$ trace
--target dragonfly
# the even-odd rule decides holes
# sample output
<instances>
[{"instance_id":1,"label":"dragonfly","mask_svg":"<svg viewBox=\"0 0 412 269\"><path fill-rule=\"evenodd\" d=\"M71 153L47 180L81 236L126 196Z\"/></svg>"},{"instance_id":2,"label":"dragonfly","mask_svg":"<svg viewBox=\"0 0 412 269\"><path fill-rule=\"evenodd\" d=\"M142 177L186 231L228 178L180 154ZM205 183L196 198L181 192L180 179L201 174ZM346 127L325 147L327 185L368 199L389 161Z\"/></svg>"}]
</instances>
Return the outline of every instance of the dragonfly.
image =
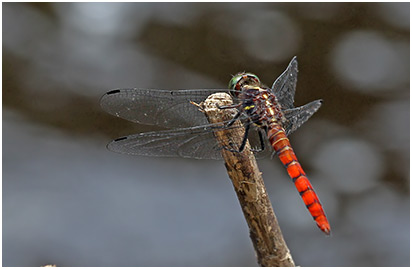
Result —
<instances>
[{"instance_id":1,"label":"dragonfly","mask_svg":"<svg viewBox=\"0 0 412 269\"><path fill-rule=\"evenodd\" d=\"M233 76L229 83L229 89L185 89L177 90L129 88L111 90L102 96L100 102L102 109L110 114L136 123L164 127L165 130L140 133L118 138L106 145L108 149L115 152L135 155L163 157L180 157L200 159L222 159L222 150L241 152L245 147L248 138L257 157L264 157L276 154L286 169L309 212L312 216L320 230L329 236L330 232L330 225L318 197L298 160L290 143L288 136L309 119L321 107L322 99L316 100L299 107L294 107L294 98L296 89L298 69L297 56L293 57L285 71L276 79L270 88L263 85L258 77L252 73L242 72ZM222 109L235 108L237 112L232 119L221 124L209 124L206 117L195 104L203 101L210 95L219 92L230 92L234 104L218 108ZM241 120L245 129L242 144L223 148L217 141L213 132L218 128L232 128L234 120Z\"/></svg>"}]
</instances>

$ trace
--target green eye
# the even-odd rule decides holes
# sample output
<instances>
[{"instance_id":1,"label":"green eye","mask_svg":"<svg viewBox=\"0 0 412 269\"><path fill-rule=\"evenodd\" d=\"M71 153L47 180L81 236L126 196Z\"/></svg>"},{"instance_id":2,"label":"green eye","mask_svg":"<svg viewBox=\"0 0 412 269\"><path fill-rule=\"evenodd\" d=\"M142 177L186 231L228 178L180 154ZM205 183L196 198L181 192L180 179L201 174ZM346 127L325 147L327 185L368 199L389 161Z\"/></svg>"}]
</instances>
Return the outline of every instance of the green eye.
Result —
<instances>
[{"instance_id":1,"label":"green eye","mask_svg":"<svg viewBox=\"0 0 412 269\"><path fill-rule=\"evenodd\" d=\"M229 89L234 90L236 85L242 78L243 75L244 74L240 73L236 75L232 77L232 78L229 83Z\"/></svg>"},{"instance_id":2,"label":"green eye","mask_svg":"<svg viewBox=\"0 0 412 269\"><path fill-rule=\"evenodd\" d=\"M242 82L250 84L251 82L254 84L260 84L260 82L259 78L255 75L251 73L238 73L230 80L229 85L229 89L234 90L235 90L236 85L242 81L240 80L245 80Z\"/></svg>"}]
</instances>

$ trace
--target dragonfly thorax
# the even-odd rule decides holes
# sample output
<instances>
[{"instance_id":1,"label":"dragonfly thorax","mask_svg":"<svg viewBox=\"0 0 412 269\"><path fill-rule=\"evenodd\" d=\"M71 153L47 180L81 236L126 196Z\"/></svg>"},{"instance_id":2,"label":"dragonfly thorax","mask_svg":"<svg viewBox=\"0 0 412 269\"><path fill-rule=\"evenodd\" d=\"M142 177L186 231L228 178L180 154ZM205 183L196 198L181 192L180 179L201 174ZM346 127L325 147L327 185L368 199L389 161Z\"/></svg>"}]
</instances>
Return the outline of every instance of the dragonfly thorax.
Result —
<instances>
[{"instance_id":1,"label":"dragonfly thorax","mask_svg":"<svg viewBox=\"0 0 412 269\"><path fill-rule=\"evenodd\" d=\"M275 95L271 93L270 89L261 87L251 87L245 86L243 90L242 97L244 99L243 103L243 107L246 112L250 117L255 124L261 127L266 126L266 127L274 123L279 124L285 121L285 118L280 105Z\"/></svg>"}]
</instances>

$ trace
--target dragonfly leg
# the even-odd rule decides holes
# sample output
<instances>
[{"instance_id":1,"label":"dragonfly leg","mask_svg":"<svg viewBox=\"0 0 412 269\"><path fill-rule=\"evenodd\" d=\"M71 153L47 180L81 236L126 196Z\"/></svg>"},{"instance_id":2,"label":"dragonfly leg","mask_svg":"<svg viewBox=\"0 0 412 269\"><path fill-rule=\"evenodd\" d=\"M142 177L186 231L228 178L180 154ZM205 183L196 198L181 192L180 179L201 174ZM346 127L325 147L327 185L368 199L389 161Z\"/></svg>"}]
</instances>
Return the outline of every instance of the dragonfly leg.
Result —
<instances>
[{"instance_id":1,"label":"dragonfly leg","mask_svg":"<svg viewBox=\"0 0 412 269\"><path fill-rule=\"evenodd\" d=\"M247 140L250 128L250 122L247 122L245 127L245 131L242 142L239 148L239 152L242 152L244 149L246 145Z\"/></svg>"},{"instance_id":2,"label":"dragonfly leg","mask_svg":"<svg viewBox=\"0 0 412 269\"><path fill-rule=\"evenodd\" d=\"M224 149L230 151L230 152L234 152L239 153L243 151L246 145L247 140L250 128L250 124L249 120L246 124L245 129L245 131L241 144L237 150L232 148L224 147Z\"/></svg>"},{"instance_id":3,"label":"dragonfly leg","mask_svg":"<svg viewBox=\"0 0 412 269\"><path fill-rule=\"evenodd\" d=\"M263 138L262 131L263 133L262 129L259 128L258 131L259 138L260 144L260 148L258 149L252 149L252 152L257 153L261 152L265 150L265 144ZM265 129L267 129L266 126Z\"/></svg>"}]
</instances>

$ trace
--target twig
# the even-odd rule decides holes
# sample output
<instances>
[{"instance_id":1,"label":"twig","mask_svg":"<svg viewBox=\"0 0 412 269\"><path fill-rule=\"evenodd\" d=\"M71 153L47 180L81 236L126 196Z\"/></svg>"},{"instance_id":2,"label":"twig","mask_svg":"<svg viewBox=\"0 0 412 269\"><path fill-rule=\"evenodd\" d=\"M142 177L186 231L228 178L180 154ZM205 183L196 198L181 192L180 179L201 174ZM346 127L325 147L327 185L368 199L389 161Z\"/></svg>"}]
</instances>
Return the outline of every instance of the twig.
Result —
<instances>
[{"instance_id":1,"label":"twig","mask_svg":"<svg viewBox=\"0 0 412 269\"><path fill-rule=\"evenodd\" d=\"M250 236L256 252L258 264L262 266L285 266L293 267L295 265L289 250L285 242L269 199L264 184L262 177L253 154L250 150L250 146L248 142L242 153L233 152L223 149L222 153L229 176L232 182L250 230ZM216 106L223 106L232 104L232 100L229 94L223 93L217 93L210 96L203 102L199 106L206 115L210 123L217 123L230 120L236 112L235 109L220 109ZM215 135L221 145L226 148L231 147L228 143L235 145L240 145L244 132L244 128L238 120L233 126L239 126L239 128L223 129L216 129Z\"/></svg>"}]
</instances>

